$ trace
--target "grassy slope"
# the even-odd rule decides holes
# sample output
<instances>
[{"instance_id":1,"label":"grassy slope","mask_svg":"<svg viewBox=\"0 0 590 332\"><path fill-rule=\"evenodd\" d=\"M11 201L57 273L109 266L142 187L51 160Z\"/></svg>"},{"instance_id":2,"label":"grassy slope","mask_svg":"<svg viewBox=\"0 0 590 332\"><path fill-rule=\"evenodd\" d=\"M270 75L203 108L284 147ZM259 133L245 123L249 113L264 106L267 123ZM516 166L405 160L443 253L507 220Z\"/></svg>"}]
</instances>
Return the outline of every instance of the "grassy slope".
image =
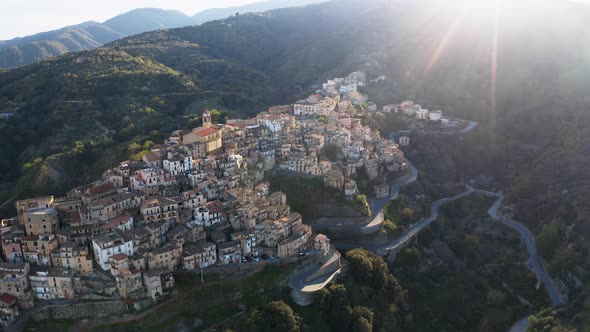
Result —
<instances>
[{"instance_id":1,"label":"grassy slope","mask_svg":"<svg viewBox=\"0 0 590 332\"><path fill-rule=\"evenodd\" d=\"M248 278L239 280L224 280L208 281L202 286L198 275L185 273L179 275L177 281L180 294L158 305L155 312L150 311L146 316L139 313L140 319L113 324L107 324L99 322L91 322L93 331L176 331L181 324L190 323L195 319L201 319L205 327L218 323L243 311L244 306L249 310L275 299L290 273L297 267L293 264L269 266L262 271ZM61 320L57 321L52 320L36 323L30 323L26 329L32 331L40 327L50 326L56 331L74 331L83 328L88 329L88 325L77 322Z\"/></svg>"}]
</instances>

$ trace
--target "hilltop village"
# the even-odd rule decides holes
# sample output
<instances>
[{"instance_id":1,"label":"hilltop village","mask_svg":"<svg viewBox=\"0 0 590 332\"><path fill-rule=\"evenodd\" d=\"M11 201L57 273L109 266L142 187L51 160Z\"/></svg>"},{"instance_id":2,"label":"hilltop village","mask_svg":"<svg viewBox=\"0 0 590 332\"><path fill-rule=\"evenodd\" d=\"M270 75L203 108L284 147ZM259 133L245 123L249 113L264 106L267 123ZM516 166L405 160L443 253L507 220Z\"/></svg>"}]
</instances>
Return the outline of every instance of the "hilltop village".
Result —
<instances>
[{"instance_id":1,"label":"hilltop village","mask_svg":"<svg viewBox=\"0 0 590 332\"><path fill-rule=\"evenodd\" d=\"M400 175L409 168L398 145L409 145L410 138L402 135L397 143L384 138L351 115L353 109L366 108L369 112L376 111L376 106L357 90L366 83L366 74L357 71L346 77L330 80L316 93L292 105L274 106L254 118L228 120L226 124L215 124L210 111L202 112L202 127L174 132L164 143L142 156L141 160L125 161L107 171L95 182L70 190L65 197L40 197L16 201L17 217L2 220L2 261L0 265L0 322L6 327L25 310L42 300L74 299L84 294L101 294L130 299L156 301L175 287L174 273L181 269L198 272L216 266L230 266L309 255L321 255L329 252L330 240L324 235L315 233L287 203L287 197L281 192L271 192L269 183L265 179L266 172L283 171L322 177L324 184L350 199L360 194L356 182L360 169L374 185L370 197L386 197L391 193L386 181L387 175ZM434 121L443 121L441 112L428 112L412 102L383 106L383 112L398 112ZM329 157L325 149L338 150Z\"/></svg>"}]
</instances>

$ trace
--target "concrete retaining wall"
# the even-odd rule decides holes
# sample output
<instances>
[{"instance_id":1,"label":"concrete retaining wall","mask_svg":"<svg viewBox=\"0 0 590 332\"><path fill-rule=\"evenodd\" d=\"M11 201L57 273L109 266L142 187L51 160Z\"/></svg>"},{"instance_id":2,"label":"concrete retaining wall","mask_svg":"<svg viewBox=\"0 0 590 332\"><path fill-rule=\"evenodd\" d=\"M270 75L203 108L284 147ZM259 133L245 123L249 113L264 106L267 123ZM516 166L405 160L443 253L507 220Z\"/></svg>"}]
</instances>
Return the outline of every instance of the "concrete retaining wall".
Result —
<instances>
[{"instance_id":1,"label":"concrete retaining wall","mask_svg":"<svg viewBox=\"0 0 590 332\"><path fill-rule=\"evenodd\" d=\"M36 321L51 319L71 319L75 320L95 318L102 318L122 315L128 313L128 306L122 302L117 300L118 301L101 301L67 304L50 305L40 310L32 315L32 319Z\"/></svg>"}]
</instances>

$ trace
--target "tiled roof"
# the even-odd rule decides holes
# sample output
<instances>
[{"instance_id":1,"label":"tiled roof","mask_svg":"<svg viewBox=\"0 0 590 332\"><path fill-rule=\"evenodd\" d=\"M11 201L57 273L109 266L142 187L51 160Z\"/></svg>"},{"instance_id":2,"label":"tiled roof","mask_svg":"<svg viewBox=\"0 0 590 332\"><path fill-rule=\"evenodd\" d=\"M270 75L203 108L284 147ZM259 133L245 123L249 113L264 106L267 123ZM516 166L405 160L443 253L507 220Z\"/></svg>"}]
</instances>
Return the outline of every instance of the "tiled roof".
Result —
<instances>
[{"instance_id":1,"label":"tiled roof","mask_svg":"<svg viewBox=\"0 0 590 332\"><path fill-rule=\"evenodd\" d=\"M0 296L0 302L2 302L8 305L10 305L16 302L17 301L17 297L14 296L9 294L3 294L1 295Z\"/></svg>"},{"instance_id":2,"label":"tiled roof","mask_svg":"<svg viewBox=\"0 0 590 332\"><path fill-rule=\"evenodd\" d=\"M202 128L204 129L199 129L194 131L195 134L202 137L207 136L214 134L218 132L218 130L213 128Z\"/></svg>"},{"instance_id":3,"label":"tiled roof","mask_svg":"<svg viewBox=\"0 0 590 332\"><path fill-rule=\"evenodd\" d=\"M93 195L97 195L109 192L115 189L113 183L109 182L105 182L105 183L92 187L88 189L89 194Z\"/></svg>"}]
</instances>

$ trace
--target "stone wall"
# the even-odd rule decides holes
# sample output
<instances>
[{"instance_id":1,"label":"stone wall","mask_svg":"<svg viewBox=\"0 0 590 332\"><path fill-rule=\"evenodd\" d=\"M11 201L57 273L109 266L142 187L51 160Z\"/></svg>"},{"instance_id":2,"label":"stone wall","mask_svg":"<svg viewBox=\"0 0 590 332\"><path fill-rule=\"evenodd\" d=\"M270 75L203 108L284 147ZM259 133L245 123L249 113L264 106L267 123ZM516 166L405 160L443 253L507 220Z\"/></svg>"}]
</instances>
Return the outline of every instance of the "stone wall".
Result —
<instances>
[{"instance_id":1,"label":"stone wall","mask_svg":"<svg viewBox=\"0 0 590 332\"><path fill-rule=\"evenodd\" d=\"M102 318L122 315L128 313L128 308L126 304L118 300L114 301L99 301L79 303L69 304L62 304L50 305L41 309L32 315L32 319L36 321L51 319L71 319L75 320L95 318Z\"/></svg>"},{"instance_id":2,"label":"stone wall","mask_svg":"<svg viewBox=\"0 0 590 332\"><path fill-rule=\"evenodd\" d=\"M231 277L247 277L259 272L263 271L266 265L277 265L288 264L298 262L302 265L306 265L313 261L311 256L306 256L302 257L293 257L281 259L261 261L257 262L238 264L234 264L219 266L213 266L203 269L203 274L208 275L218 275L222 278ZM201 270L195 270L191 273L199 274Z\"/></svg>"}]
</instances>

